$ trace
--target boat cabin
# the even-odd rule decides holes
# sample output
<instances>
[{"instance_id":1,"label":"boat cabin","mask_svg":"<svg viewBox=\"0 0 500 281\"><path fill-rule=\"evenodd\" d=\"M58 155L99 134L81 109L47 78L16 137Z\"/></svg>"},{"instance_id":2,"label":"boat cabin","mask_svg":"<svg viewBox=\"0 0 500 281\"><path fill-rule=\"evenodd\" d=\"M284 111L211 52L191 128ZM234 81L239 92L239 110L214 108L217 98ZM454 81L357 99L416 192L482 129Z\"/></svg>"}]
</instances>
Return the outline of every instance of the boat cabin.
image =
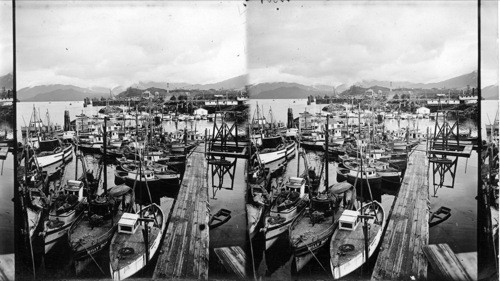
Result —
<instances>
[{"instance_id":1,"label":"boat cabin","mask_svg":"<svg viewBox=\"0 0 500 281\"><path fill-rule=\"evenodd\" d=\"M147 170L143 170L140 176L140 179L143 180L151 180L155 179L155 176L153 171ZM132 171L128 172L128 177L134 179L135 179L137 174L139 174L139 171L137 170ZM138 176L137 178L139 178Z\"/></svg>"},{"instance_id":2,"label":"boat cabin","mask_svg":"<svg viewBox=\"0 0 500 281\"><path fill-rule=\"evenodd\" d=\"M128 213L124 213L120 219L118 223L118 231L119 233L130 234L134 234L137 229L138 229L139 225L139 216L138 214Z\"/></svg>"},{"instance_id":3,"label":"boat cabin","mask_svg":"<svg viewBox=\"0 0 500 281\"><path fill-rule=\"evenodd\" d=\"M84 184L82 181L74 180L69 180L68 179L67 184L64 188L64 192L69 195L74 195L78 197L78 201L82 201L83 199L83 190Z\"/></svg>"},{"instance_id":4,"label":"boat cabin","mask_svg":"<svg viewBox=\"0 0 500 281\"><path fill-rule=\"evenodd\" d=\"M300 198L303 198L305 194L305 179L304 179L300 177L290 177L288 182L286 185L286 186L288 190L296 192L300 194Z\"/></svg>"},{"instance_id":5,"label":"boat cabin","mask_svg":"<svg viewBox=\"0 0 500 281\"><path fill-rule=\"evenodd\" d=\"M358 224L359 220L358 218L359 212L352 210L344 210L340 218L339 219L339 229L343 230L347 230L351 231L355 230Z\"/></svg>"}]
</instances>

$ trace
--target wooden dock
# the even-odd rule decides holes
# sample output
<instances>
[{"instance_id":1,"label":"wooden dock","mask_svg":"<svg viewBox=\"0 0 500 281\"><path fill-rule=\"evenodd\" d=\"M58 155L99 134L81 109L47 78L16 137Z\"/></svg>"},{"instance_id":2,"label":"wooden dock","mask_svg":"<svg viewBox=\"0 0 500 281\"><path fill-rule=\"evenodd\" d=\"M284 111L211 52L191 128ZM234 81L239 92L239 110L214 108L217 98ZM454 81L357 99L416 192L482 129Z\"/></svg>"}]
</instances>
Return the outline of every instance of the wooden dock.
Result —
<instances>
[{"instance_id":1,"label":"wooden dock","mask_svg":"<svg viewBox=\"0 0 500 281\"><path fill-rule=\"evenodd\" d=\"M429 213L428 168L429 166L425 151L425 144L419 144L410 156L406 173L398 195L393 204L392 209L389 213L387 229L380 247L380 251L371 277L372 280L425 280L427 277L427 261L423 252L423 246L427 246L429 239Z\"/></svg>"},{"instance_id":2,"label":"wooden dock","mask_svg":"<svg viewBox=\"0 0 500 281\"><path fill-rule=\"evenodd\" d=\"M204 155L204 144L199 144L187 159L186 168L177 199L174 205L161 250L156 266L153 277L155 279L177 279L182 278L204 280L208 279L209 237L209 211L207 207L208 201L207 164Z\"/></svg>"},{"instance_id":3,"label":"wooden dock","mask_svg":"<svg viewBox=\"0 0 500 281\"><path fill-rule=\"evenodd\" d=\"M238 246L232 247L214 248L215 253L220 261L229 272L233 272L237 275L239 279L248 279L245 269L246 268L247 260L246 254L242 248Z\"/></svg>"},{"instance_id":4,"label":"wooden dock","mask_svg":"<svg viewBox=\"0 0 500 281\"><path fill-rule=\"evenodd\" d=\"M0 255L0 281L11 281L15 280L14 267L14 254L6 254L4 255Z\"/></svg>"},{"instance_id":5,"label":"wooden dock","mask_svg":"<svg viewBox=\"0 0 500 281\"><path fill-rule=\"evenodd\" d=\"M473 253L455 254L448 244L438 244L436 245L432 245L424 246L424 252L434 270L443 280L455 280L468 281L477 280L477 256Z\"/></svg>"}]
</instances>

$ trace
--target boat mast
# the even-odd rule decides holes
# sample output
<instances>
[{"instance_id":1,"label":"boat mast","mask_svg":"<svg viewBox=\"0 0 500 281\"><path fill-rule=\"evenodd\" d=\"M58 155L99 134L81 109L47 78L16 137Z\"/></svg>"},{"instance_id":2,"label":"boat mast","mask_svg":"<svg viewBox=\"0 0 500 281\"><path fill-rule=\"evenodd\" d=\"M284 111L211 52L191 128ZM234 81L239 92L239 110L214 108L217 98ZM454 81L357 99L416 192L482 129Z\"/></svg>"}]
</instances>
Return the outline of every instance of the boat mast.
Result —
<instances>
[{"instance_id":1,"label":"boat mast","mask_svg":"<svg viewBox=\"0 0 500 281\"><path fill-rule=\"evenodd\" d=\"M104 119L104 126L103 145L104 150L103 157L103 162L104 176L103 183L104 195L107 195L107 162L106 164L107 152L107 116L105 116Z\"/></svg>"},{"instance_id":2,"label":"boat mast","mask_svg":"<svg viewBox=\"0 0 500 281\"><path fill-rule=\"evenodd\" d=\"M325 164L326 168L325 175L325 189L328 190L329 184L329 180L328 157L329 139L329 116L327 113L326 118L326 126L325 145Z\"/></svg>"}]
</instances>

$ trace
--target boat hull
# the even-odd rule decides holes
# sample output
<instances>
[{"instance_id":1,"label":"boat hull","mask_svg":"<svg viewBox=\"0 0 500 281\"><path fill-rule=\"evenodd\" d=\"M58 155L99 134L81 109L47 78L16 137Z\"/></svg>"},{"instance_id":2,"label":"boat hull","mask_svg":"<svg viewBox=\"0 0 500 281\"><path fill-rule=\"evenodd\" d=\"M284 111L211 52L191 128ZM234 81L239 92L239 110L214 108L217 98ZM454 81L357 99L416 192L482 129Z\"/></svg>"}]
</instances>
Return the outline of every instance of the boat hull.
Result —
<instances>
[{"instance_id":1,"label":"boat hull","mask_svg":"<svg viewBox=\"0 0 500 281\"><path fill-rule=\"evenodd\" d=\"M64 161L65 162L70 161L73 155L72 152L72 147L73 146L69 145L65 147L64 146L63 150L57 153L52 154L43 156L36 156L37 161L39 166L42 168L50 166Z\"/></svg>"},{"instance_id":2,"label":"boat hull","mask_svg":"<svg viewBox=\"0 0 500 281\"><path fill-rule=\"evenodd\" d=\"M289 144L284 148L280 150L269 152L260 153L260 158L262 163L264 164L268 164L279 160L291 158L293 153L294 153L296 145L295 142Z\"/></svg>"},{"instance_id":3,"label":"boat hull","mask_svg":"<svg viewBox=\"0 0 500 281\"><path fill-rule=\"evenodd\" d=\"M330 247L330 257L331 255L330 263L333 279L338 279L349 274L358 268L366 262L366 255L365 255L362 231L362 223L360 223L355 231L357 231L357 235L347 240L344 235L347 233L355 233L345 230L337 229L332 236ZM382 233L385 225L385 213L381 204L376 201L372 201L371 203L364 205L364 207L370 204L374 204L378 206L378 215L382 220L381 225L374 224L370 225L369 232L370 239L368 245L368 258L372 256L376 249L377 249L382 237ZM344 252L340 258L339 253L339 246L349 244L353 245L354 250L351 252Z\"/></svg>"},{"instance_id":4,"label":"boat hull","mask_svg":"<svg viewBox=\"0 0 500 281\"><path fill-rule=\"evenodd\" d=\"M48 228L48 222L45 222L45 253L48 253L53 247L56 243L67 238L67 233L69 229L73 223L78 217L81 211L72 210L63 214L57 215L49 215L49 220L58 220L64 223L60 226L53 228Z\"/></svg>"},{"instance_id":5,"label":"boat hull","mask_svg":"<svg viewBox=\"0 0 500 281\"><path fill-rule=\"evenodd\" d=\"M165 231L166 225L166 218L163 212L159 206L155 204L153 204L142 210L144 211L148 208L155 208L158 213L162 216L161 220L162 224L156 236L152 242L148 243L149 249L149 256L147 256L145 250L142 254L135 256L134 259L129 261L126 265L122 266L119 265L117 266L113 264L113 260L111 257L115 255L111 251L118 250L111 247L110 245L110 264L109 266L112 279L117 281L125 279L133 275L139 271L146 266L149 261L155 256L158 250ZM113 237L112 244L116 243ZM120 247L121 243L120 244L116 247Z\"/></svg>"}]
</instances>

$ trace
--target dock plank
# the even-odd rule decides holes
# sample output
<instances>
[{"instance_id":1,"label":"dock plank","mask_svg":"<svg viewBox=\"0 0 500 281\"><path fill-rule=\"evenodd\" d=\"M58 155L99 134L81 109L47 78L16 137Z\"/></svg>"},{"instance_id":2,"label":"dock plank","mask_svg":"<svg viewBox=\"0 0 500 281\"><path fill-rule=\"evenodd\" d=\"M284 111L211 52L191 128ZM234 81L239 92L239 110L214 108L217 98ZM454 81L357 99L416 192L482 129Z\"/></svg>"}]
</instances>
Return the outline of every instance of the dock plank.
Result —
<instances>
[{"instance_id":1,"label":"dock plank","mask_svg":"<svg viewBox=\"0 0 500 281\"><path fill-rule=\"evenodd\" d=\"M467 252L465 253L456 253L456 256L463 266L473 281L474 280L478 280L478 267L477 252Z\"/></svg>"},{"instance_id":2,"label":"dock plank","mask_svg":"<svg viewBox=\"0 0 500 281\"><path fill-rule=\"evenodd\" d=\"M419 144L410 156L408 163L408 167L403 182L388 219L387 228L383 239L381 243L381 247L371 278L373 280L425 280L427 277L427 261L425 260L422 247L428 244L428 222L429 209L427 201L429 197L428 186L428 163L425 151L425 144Z\"/></svg>"},{"instance_id":3,"label":"dock plank","mask_svg":"<svg viewBox=\"0 0 500 281\"><path fill-rule=\"evenodd\" d=\"M174 278L175 279L181 278L198 279L208 280L208 230L208 211L207 207L208 199L208 193L206 175L206 170L207 164L204 155L204 145L198 145L193 152L187 159L186 168L177 199L174 205L160 254L153 276L154 279Z\"/></svg>"},{"instance_id":4,"label":"dock plank","mask_svg":"<svg viewBox=\"0 0 500 281\"><path fill-rule=\"evenodd\" d=\"M14 263L15 263L14 258L14 254L6 254L4 255L0 255L0 281L10 281L15 280Z\"/></svg>"},{"instance_id":5,"label":"dock plank","mask_svg":"<svg viewBox=\"0 0 500 281\"><path fill-rule=\"evenodd\" d=\"M245 272L246 264L246 255L242 248L237 246L232 246L234 247L230 247L216 248L214 249L215 253L224 266L228 271L233 272L241 279L248 279Z\"/></svg>"},{"instance_id":6,"label":"dock plank","mask_svg":"<svg viewBox=\"0 0 500 281\"><path fill-rule=\"evenodd\" d=\"M435 245L427 245L423 247L424 253L432 267L440 276L446 280L467 281L472 279L465 268L459 260L448 244L439 244Z\"/></svg>"}]
</instances>

